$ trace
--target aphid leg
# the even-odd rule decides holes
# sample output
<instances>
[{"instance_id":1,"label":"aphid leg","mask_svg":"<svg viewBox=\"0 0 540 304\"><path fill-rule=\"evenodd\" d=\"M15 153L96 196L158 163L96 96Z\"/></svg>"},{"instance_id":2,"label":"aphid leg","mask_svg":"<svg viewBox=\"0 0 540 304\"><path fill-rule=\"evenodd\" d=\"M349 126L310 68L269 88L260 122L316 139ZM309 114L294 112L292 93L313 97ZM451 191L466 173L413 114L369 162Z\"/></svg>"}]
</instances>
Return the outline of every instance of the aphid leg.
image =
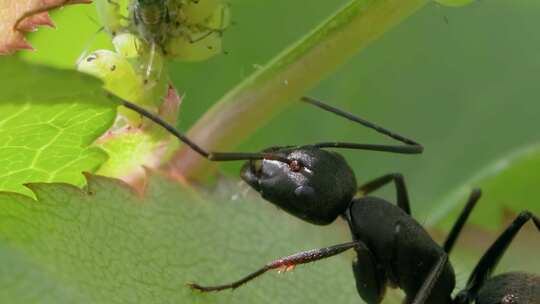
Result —
<instances>
[{"instance_id":1,"label":"aphid leg","mask_svg":"<svg viewBox=\"0 0 540 304\"><path fill-rule=\"evenodd\" d=\"M458 237L461 232L464 225L473 209L480 198L482 193L480 189L473 189L469 196L468 200L455 223L454 224L444 243L443 247L444 251L449 255L452 250L454 245Z\"/></svg>"},{"instance_id":2,"label":"aphid leg","mask_svg":"<svg viewBox=\"0 0 540 304\"><path fill-rule=\"evenodd\" d=\"M341 148L365 150L396 153L407 154L417 154L422 153L423 147L418 143L414 141L361 118L336 108L310 97L304 96L301 101L311 104L324 110L360 124L405 144L401 146L389 145L378 145L343 142L326 142L313 144L315 146L321 148Z\"/></svg>"},{"instance_id":3,"label":"aphid leg","mask_svg":"<svg viewBox=\"0 0 540 304\"><path fill-rule=\"evenodd\" d=\"M186 34L187 37L189 42L192 44L196 43L203 40L207 38L215 32L217 31L215 30L214 30L209 31L203 35L199 37L194 39L190 34Z\"/></svg>"},{"instance_id":4,"label":"aphid leg","mask_svg":"<svg viewBox=\"0 0 540 304\"><path fill-rule=\"evenodd\" d=\"M201 32L205 31L207 33L202 36L195 39L190 36L192 35L187 34L188 41L191 43L195 43L203 40L211 35L215 33L218 33L220 37L223 36L224 31L226 30L227 26L225 26L226 17L226 13L229 8L227 6L223 6L221 9L220 14L221 14L220 21L218 28L210 27L212 26L207 26L202 24L196 25L197 30L201 31Z\"/></svg>"},{"instance_id":5,"label":"aphid leg","mask_svg":"<svg viewBox=\"0 0 540 304\"><path fill-rule=\"evenodd\" d=\"M430 294L438 280L445 268L445 266L448 261L448 257L446 254L442 254L436 264L434 264L430 272L426 278L425 278L424 282L419 290L412 303L413 304L425 304Z\"/></svg>"},{"instance_id":6,"label":"aphid leg","mask_svg":"<svg viewBox=\"0 0 540 304\"><path fill-rule=\"evenodd\" d=\"M479 289L491 275L503 255L517 234L521 229L525 223L532 219L537 229L540 231L540 219L532 213L528 211L522 211L516 218L495 241L484 254L474 269L469 278L465 289L459 294L466 294L468 298L474 299Z\"/></svg>"},{"instance_id":7,"label":"aphid leg","mask_svg":"<svg viewBox=\"0 0 540 304\"><path fill-rule=\"evenodd\" d=\"M219 291L229 289L235 289L258 277L268 271L275 269L283 269L286 271L291 269L298 265L309 263L324 259L341 253L349 249L354 248L360 245L360 242L351 242L323 248L309 250L300 252L272 261L256 271L251 273L237 281L227 284L212 286L204 286L194 283L187 284L190 288L205 292Z\"/></svg>"},{"instance_id":8,"label":"aphid leg","mask_svg":"<svg viewBox=\"0 0 540 304\"><path fill-rule=\"evenodd\" d=\"M411 215L409 200L407 189L402 175L398 173L391 173L380 177L370 181L360 186L358 191L365 195L366 195L382 187L391 182L394 182L396 190L397 205L405 212L409 215Z\"/></svg>"}]
</instances>

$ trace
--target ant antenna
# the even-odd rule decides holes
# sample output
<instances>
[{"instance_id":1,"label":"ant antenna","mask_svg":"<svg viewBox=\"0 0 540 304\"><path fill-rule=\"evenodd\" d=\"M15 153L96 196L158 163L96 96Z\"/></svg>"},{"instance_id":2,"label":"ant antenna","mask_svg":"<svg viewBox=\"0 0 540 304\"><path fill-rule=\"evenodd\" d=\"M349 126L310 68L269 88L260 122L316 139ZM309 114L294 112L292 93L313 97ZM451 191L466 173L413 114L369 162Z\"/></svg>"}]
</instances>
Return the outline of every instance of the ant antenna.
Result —
<instances>
[{"instance_id":1,"label":"ant antenna","mask_svg":"<svg viewBox=\"0 0 540 304\"><path fill-rule=\"evenodd\" d=\"M367 150L406 154L418 154L423 152L423 147L417 142L402 136L384 128L359 117L353 115L349 113L333 107L321 101L311 97L305 96L300 99L301 101L308 103L324 110L335 114L344 118L360 124L382 134L401 142L406 146L377 145L341 142L326 142L313 144L315 146L321 148L342 148Z\"/></svg>"},{"instance_id":2,"label":"ant antenna","mask_svg":"<svg viewBox=\"0 0 540 304\"><path fill-rule=\"evenodd\" d=\"M392 132L377 125L338 109L330 106L322 102L309 97L302 97L302 101L313 105L347 119L358 123L406 144L405 146L378 145L340 142L324 142L311 145L318 148L344 148L388 152L406 154L417 154L423 152L423 147L414 141ZM122 100L122 104L126 107L153 121L164 128L195 151L200 155L211 161L261 160L262 159L276 160L290 165L293 161L271 152L254 153L232 152L210 152L205 150L158 116L133 103Z\"/></svg>"},{"instance_id":3,"label":"ant antenna","mask_svg":"<svg viewBox=\"0 0 540 304\"><path fill-rule=\"evenodd\" d=\"M240 153L232 152L211 152L207 151L192 141L187 137L178 131L178 130L158 116L133 103L123 100L122 101L122 105L130 109L151 120L168 131L203 157L211 161L226 161L249 160L254 160L267 159L279 161L285 163L290 164L292 161L284 157L270 153L246 153L238 152Z\"/></svg>"}]
</instances>

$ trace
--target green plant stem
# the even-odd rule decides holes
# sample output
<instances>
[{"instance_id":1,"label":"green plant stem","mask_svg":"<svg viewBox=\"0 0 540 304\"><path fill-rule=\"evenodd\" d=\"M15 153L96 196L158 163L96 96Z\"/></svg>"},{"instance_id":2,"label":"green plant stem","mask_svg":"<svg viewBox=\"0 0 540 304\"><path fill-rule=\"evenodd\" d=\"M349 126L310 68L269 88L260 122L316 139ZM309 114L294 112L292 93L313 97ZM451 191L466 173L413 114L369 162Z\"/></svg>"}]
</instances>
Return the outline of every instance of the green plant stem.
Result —
<instances>
[{"instance_id":1,"label":"green plant stem","mask_svg":"<svg viewBox=\"0 0 540 304\"><path fill-rule=\"evenodd\" d=\"M228 93L203 116L189 131L188 136L210 151L225 151L233 148L293 102L348 60L394 26L426 4L428 0L352 0L306 36L279 54L264 67L249 77ZM168 169L172 175L181 175L189 179L199 179L208 173L211 163L184 145L172 158Z\"/></svg>"}]
</instances>

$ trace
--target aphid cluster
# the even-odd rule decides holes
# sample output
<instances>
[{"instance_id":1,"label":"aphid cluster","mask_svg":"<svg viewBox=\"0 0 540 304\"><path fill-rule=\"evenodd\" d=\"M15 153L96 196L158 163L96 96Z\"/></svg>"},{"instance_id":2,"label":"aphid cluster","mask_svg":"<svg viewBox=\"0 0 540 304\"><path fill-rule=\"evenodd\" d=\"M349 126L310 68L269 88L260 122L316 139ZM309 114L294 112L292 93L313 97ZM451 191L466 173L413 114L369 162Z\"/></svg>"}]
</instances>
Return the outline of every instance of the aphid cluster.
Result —
<instances>
[{"instance_id":1,"label":"aphid cluster","mask_svg":"<svg viewBox=\"0 0 540 304\"><path fill-rule=\"evenodd\" d=\"M134 35L138 42L136 46L140 53L156 52L169 59L192 61L204 60L222 52L221 46L222 34L229 24L229 6L221 0L129 0L101 0L97 3L99 15L109 33L114 36L129 34Z\"/></svg>"},{"instance_id":2,"label":"aphid cluster","mask_svg":"<svg viewBox=\"0 0 540 304\"><path fill-rule=\"evenodd\" d=\"M165 56L187 60L200 60L213 55L221 50L221 34L228 24L228 7L216 0L177 0L143 1L132 1L130 8L130 18L132 26L143 40L150 44L157 44ZM207 49L197 56L188 54L189 49Z\"/></svg>"},{"instance_id":3,"label":"aphid cluster","mask_svg":"<svg viewBox=\"0 0 540 304\"><path fill-rule=\"evenodd\" d=\"M357 187L354 173L341 155L325 149L330 148L341 148L411 154L422 153L422 145L365 120L309 97L302 97L304 102L372 129L403 143L405 145L380 145L344 142L325 142L299 146L271 147L259 153L208 152L157 116L134 104L124 101L123 105L160 125L201 155L211 161L247 160L241 171L241 178L266 200L296 217L313 224L326 225L341 217L348 223L352 237L352 242L297 253L271 261L256 271L232 283L213 286L204 286L194 283L188 284L191 288L204 292L218 291L237 288L272 269L290 269L297 265L313 262L339 254L349 249L354 249L357 255L352 267L358 293L367 304L379 304L383 299L387 285L404 290L406 297L404 303L423 304L540 304L540 275L531 273L512 272L491 276L499 261L522 226L531 220L540 231L540 218L527 211L522 212L485 252L472 272L465 288L452 297L455 286L455 274L448 257L466 221L481 195L480 190L474 190L443 245L438 245L412 216L404 180L400 174L388 174ZM381 198L368 195L389 183L395 184L397 197L395 205Z\"/></svg>"},{"instance_id":4,"label":"aphid cluster","mask_svg":"<svg viewBox=\"0 0 540 304\"><path fill-rule=\"evenodd\" d=\"M108 91L122 98L150 108L156 109L167 91L169 81L166 72L166 60L198 61L207 59L222 52L222 34L229 22L229 6L222 0L95 0L97 12L106 32L110 34L116 51L99 50L87 55L82 55L78 62L78 70L95 76L103 80ZM132 127L140 124L140 116L120 109L122 115Z\"/></svg>"}]
</instances>

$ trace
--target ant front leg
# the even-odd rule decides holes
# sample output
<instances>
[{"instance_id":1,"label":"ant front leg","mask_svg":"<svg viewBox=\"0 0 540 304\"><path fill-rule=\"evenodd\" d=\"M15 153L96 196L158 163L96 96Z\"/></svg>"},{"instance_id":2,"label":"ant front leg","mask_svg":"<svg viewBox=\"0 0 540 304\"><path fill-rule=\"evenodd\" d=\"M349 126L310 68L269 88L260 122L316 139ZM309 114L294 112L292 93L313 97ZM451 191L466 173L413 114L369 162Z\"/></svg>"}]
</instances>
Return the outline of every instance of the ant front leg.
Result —
<instances>
[{"instance_id":1,"label":"ant front leg","mask_svg":"<svg viewBox=\"0 0 540 304\"><path fill-rule=\"evenodd\" d=\"M228 289L235 289L260 276L269 270L278 269L282 269L286 271L293 269L297 265L309 263L324 259L341 253L349 249L359 247L361 242L351 242L347 243L341 244L323 248L304 251L296 253L292 255L274 260L257 270L234 282L227 284L212 286L204 286L194 283L187 284L190 288L204 292L220 291Z\"/></svg>"},{"instance_id":2,"label":"ant front leg","mask_svg":"<svg viewBox=\"0 0 540 304\"><path fill-rule=\"evenodd\" d=\"M402 175L398 173L392 173L380 177L370 181L360 186L358 191L365 195L366 195L382 187L391 182L394 182L396 190L397 204L403 211L409 215L411 215L411 211L410 207L408 194L407 189L405 185L404 179Z\"/></svg>"},{"instance_id":3,"label":"ant front leg","mask_svg":"<svg viewBox=\"0 0 540 304\"><path fill-rule=\"evenodd\" d=\"M372 251L361 242L355 249L357 257L352 264L352 268L355 280L357 290L361 298L367 303L380 303L384 296L388 279L384 271L380 271L376 260Z\"/></svg>"}]
</instances>

